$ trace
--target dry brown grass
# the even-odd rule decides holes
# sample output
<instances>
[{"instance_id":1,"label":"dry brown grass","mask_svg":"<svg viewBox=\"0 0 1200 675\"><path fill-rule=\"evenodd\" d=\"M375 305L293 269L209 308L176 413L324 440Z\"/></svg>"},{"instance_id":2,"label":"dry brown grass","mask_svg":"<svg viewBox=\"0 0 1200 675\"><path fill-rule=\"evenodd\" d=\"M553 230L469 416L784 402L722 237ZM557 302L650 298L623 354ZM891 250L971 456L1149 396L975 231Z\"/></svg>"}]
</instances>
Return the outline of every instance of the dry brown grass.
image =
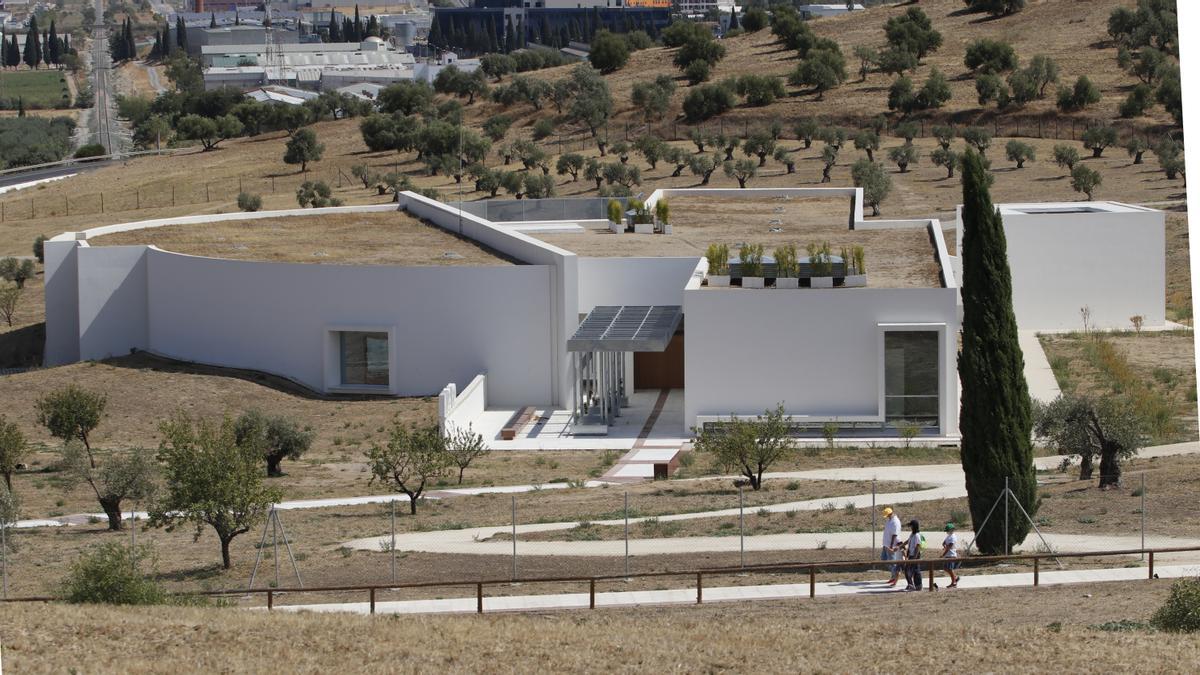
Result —
<instances>
[{"instance_id":1,"label":"dry brown grass","mask_svg":"<svg viewBox=\"0 0 1200 675\"><path fill-rule=\"evenodd\" d=\"M1195 440L1197 434L1196 379L1194 334L1189 332L1163 333L1120 333L1104 337L1131 366L1139 381L1155 394L1162 397L1174 411L1175 428L1171 440L1180 441ZM1041 335L1041 342L1062 389L1092 395L1105 396L1114 394L1113 385L1088 357L1089 338L1079 334Z\"/></svg>"},{"instance_id":2,"label":"dry brown grass","mask_svg":"<svg viewBox=\"0 0 1200 675\"><path fill-rule=\"evenodd\" d=\"M216 608L134 608L19 605L6 607L0 621L6 665L15 672L79 671L125 673L184 671L394 672L400 663L409 671L478 672L542 670L565 672L652 671L711 672L753 670L761 672L884 672L905 669L993 672L1084 672L1099 669L1126 672L1188 672L1200 658L1200 636L1165 635L1143 631L1112 633L1094 627L1107 621L1145 621L1166 596L1170 581L1145 582L846 598L503 615L390 617L266 614Z\"/></svg>"},{"instance_id":3,"label":"dry brown grass","mask_svg":"<svg viewBox=\"0 0 1200 675\"><path fill-rule=\"evenodd\" d=\"M110 234L90 239L92 245L154 245L165 250L192 255L258 261L424 266L435 265L504 265L510 261L472 240L461 237L402 212L386 213L352 213L226 221L200 225L178 225Z\"/></svg>"},{"instance_id":4,"label":"dry brown grass","mask_svg":"<svg viewBox=\"0 0 1200 675\"><path fill-rule=\"evenodd\" d=\"M985 110L978 107L974 79L963 64L966 48L971 42L984 37L1011 42L1024 65L1036 54L1047 54L1060 65L1060 83L1072 84L1079 75L1086 75L1101 89L1102 101L1080 114L1060 116L1055 109L1054 85L1047 89L1047 98L1032 102L1017 112L1023 116L1061 117L1069 134L1070 118L1116 118L1119 106L1138 81L1116 66L1117 51L1106 34L1107 17L1115 6L1135 7L1135 0L1080 1L1048 0L1030 3L1022 13L991 20L984 15L964 13L962 0L924 0L919 5L943 37L943 46L926 58L912 78L919 87L935 67L949 79L953 98L937 114L963 124L997 117L994 103ZM799 87L787 86L789 96L762 108L738 107L726 115L726 119L791 120L803 116L821 116L836 120L865 120L887 111L887 94L894 77L874 72L860 83L853 51L855 45L882 47L886 42L883 27L888 19L906 12L912 3L899 3L850 14L813 20L811 26L816 35L836 40L846 56L850 81L819 99ZM799 63L795 52L783 48L767 30L723 40L727 56L712 70L712 81L747 73L787 76ZM674 49L654 48L633 53L626 67L607 77L616 105L616 119L637 123L642 118L629 101L633 83L663 75L679 78L680 72L673 64ZM540 78L557 79L569 73L571 65L533 73ZM1169 122L1161 107L1155 106L1140 123ZM672 113L680 113L685 87L674 96Z\"/></svg>"}]
</instances>

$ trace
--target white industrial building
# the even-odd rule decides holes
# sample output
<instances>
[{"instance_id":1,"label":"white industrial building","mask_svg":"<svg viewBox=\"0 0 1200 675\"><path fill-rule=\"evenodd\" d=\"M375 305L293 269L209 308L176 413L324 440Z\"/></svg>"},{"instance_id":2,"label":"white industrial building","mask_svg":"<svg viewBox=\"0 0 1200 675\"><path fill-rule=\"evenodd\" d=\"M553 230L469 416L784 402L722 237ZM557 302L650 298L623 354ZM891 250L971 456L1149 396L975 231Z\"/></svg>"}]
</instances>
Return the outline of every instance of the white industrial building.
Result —
<instances>
[{"instance_id":1,"label":"white industrial building","mask_svg":"<svg viewBox=\"0 0 1200 675\"><path fill-rule=\"evenodd\" d=\"M786 287L766 273L766 288L727 286L702 255L632 255L620 253L619 244L647 245L680 237L681 220L657 233L611 235L599 200L444 203L406 192L392 205L194 216L106 226L58 235L45 243L46 366L123 355L135 349L190 362L258 370L286 377L318 392L440 396L443 423L467 424L496 435L504 421L526 406L539 410L541 434L560 421L562 436L602 435L648 405L658 405L678 436L731 415L750 416L781 404L801 433L819 436L823 424L835 423L843 434L894 439L899 423L918 423L925 443L955 442L958 437L957 340L960 312L957 274L938 220L864 221L858 188L658 189L646 202L668 199L676 210L689 199L776 200L840 197L848 204L845 216L832 219L815 235L911 244L893 260L873 249L871 270L854 283L845 264L825 280L809 262L812 280ZM1008 224L1018 320L1054 324L1061 311L1069 322L1089 302L1098 322L1133 311L1146 315L1146 326L1163 323L1163 214L1115 204L1090 204L1068 213L1063 205L1001 206ZM440 267L259 262L190 256L149 245L104 246L103 235L165 226L336 213L390 212L397 209L500 255L506 263ZM596 242L611 252L596 255Z\"/></svg>"}]
</instances>

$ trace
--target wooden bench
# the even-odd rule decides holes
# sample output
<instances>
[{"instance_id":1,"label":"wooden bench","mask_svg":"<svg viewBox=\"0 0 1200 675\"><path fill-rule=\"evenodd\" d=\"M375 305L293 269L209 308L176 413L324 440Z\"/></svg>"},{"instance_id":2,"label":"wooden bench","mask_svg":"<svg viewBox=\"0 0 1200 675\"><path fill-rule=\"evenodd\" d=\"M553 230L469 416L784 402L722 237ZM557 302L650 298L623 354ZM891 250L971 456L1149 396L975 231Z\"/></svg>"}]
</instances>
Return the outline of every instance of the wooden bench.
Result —
<instances>
[{"instance_id":1,"label":"wooden bench","mask_svg":"<svg viewBox=\"0 0 1200 675\"><path fill-rule=\"evenodd\" d=\"M501 430L501 436L502 440L514 440L517 435L534 419L535 409L533 406L526 406L516 411L513 416Z\"/></svg>"}]
</instances>

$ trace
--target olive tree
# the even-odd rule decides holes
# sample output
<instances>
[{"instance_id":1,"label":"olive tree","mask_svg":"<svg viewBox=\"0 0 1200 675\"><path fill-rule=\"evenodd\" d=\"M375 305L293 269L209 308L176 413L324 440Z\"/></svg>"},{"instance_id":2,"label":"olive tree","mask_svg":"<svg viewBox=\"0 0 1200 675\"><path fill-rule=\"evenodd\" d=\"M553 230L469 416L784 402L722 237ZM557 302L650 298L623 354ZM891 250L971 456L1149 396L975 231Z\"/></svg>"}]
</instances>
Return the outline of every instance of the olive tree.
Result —
<instances>
[{"instance_id":1,"label":"olive tree","mask_svg":"<svg viewBox=\"0 0 1200 675\"><path fill-rule=\"evenodd\" d=\"M976 149L982 155L984 155L991 142L991 134L981 127L970 127L963 131L962 136L963 140L970 146Z\"/></svg>"},{"instance_id":2,"label":"olive tree","mask_svg":"<svg viewBox=\"0 0 1200 675\"><path fill-rule=\"evenodd\" d=\"M1100 488L1120 485L1121 461L1134 455L1144 444L1146 437L1146 426L1138 416L1134 405L1117 397L1093 397L1075 394L1060 396L1050 403L1035 405L1035 434L1051 447L1063 454L1080 458L1080 480L1091 480L1096 458L1100 460Z\"/></svg>"},{"instance_id":3,"label":"olive tree","mask_svg":"<svg viewBox=\"0 0 1200 675\"><path fill-rule=\"evenodd\" d=\"M265 485L261 465L263 450L257 443L238 444L234 420L226 418L219 422L192 418L181 411L159 426L163 439L157 456L163 465L164 482L158 498L150 510L150 525L171 531L181 526L194 525L197 539L206 525L214 530L220 542L223 569L231 569L230 544L234 538L249 531L282 496L279 490Z\"/></svg>"},{"instance_id":4,"label":"olive tree","mask_svg":"<svg viewBox=\"0 0 1200 675\"><path fill-rule=\"evenodd\" d=\"M1023 168L1026 161L1034 161L1036 158L1034 148L1029 144L1016 140L1010 140L1006 145L1006 156L1008 160L1016 163L1018 169Z\"/></svg>"},{"instance_id":5,"label":"olive tree","mask_svg":"<svg viewBox=\"0 0 1200 675\"><path fill-rule=\"evenodd\" d=\"M1073 189L1078 192L1085 193L1089 201L1093 200L1095 189L1102 184L1102 177L1098 172L1086 166L1079 164L1072 171L1071 177Z\"/></svg>"},{"instance_id":6,"label":"olive tree","mask_svg":"<svg viewBox=\"0 0 1200 675\"><path fill-rule=\"evenodd\" d=\"M437 425L406 425L398 419L393 422L386 444L376 444L366 452L367 463L372 473L371 482L378 481L409 497L410 514L416 515L417 505L429 482L444 475L454 463L446 448L446 441Z\"/></svg>"},{"instance_id":7,"label":"olive tree","mask_svg":"<svg viewBox=\"0 0 1200 675\"><path fill-rule=\"evenodd\" d=\"M892 179L880 164L867 159L860 159L851 167L851 175L856 187L862 187L864 203L872 208L872 216L880 216L879 206L892 190Z\"/></svg>"},{"instance_id":8,"label":"olive tree","mask_svg":"<svg viewBox=\"0 0 1200 675\"><path fill-rule=\"evenodd\" d=\"M28 452L28 445L27 440L16 423L8 421L4 416L0 415L0 473L8 490L12 491L12 477L18 466L24 462Z\"/></svg>"},{"instance_id":9,"label":"olive tree","mask_svg":"<svg viewBox=\"0 0 1200 675\"><path fill-rule=\"evenodd\" d=\"M118 531L122 529L122 502L127 499L140 501L150 499L155 492L158 473L158 466L151 451L144 449L134 449L124 453L116 453L107 457L99 468L93 467L85 450L79 442L72 440L63 447L62 464L68 476L77 483L85 483L91 488L107 518L109 531Z\"/></svg>"},{"instance_id":10,"label":"olive tree","mask_svg":"<svg viewBox=\"0 0 1200 675\"><path fill-rule=\"evenodd\" d=\"M910 164L916 164L919 159L919 154L915 146L906 144L889 149L888 158L899 167L900 173L907 173Z\"/></svg>"},{"instance_id":11,"label":"olive tree","mask_svg":"<svg viewBox=\"0 0 1200 675\"><path fill-rule=\"evenodd\" d=\"M305 128L297 131L286 144L283 160L288 164L301 164L301 172L306 172L308 163L320 160L326 147L317 141L316 134L311 129Z\"/></svg>"},{"instance_id":12,"label":"olive tree","mask_svg":"<svg viewBox=\"0 0 1200 675\"><path fill-rule=\"evenodd\" d=\"M1088 129L1083 133L1081 138L1085 148L1092 150L1093 154L1093 158L1101 158L1104 150L1118 142L1118 135L1116 129L1110 126L1095 126Z\"/></svg>"},{"instance_id":13,"label":"olive tree","mask_svg":"<svg viewBox=\"0 0 1200 675\"><path fill-rule=\"evenodd\" d=\"M946 169L947 173L947 178L953 178L957 169L961 166L961 155L957 152L948 148L940 147L930 153L930 158L933 165Z\"/></svg>"},{"instance_id":14,"label":"olive tree","mask_svg":"<svg viewBox=\"0 0 1200 675\"><path fill-rule=\"evenodd\" d=\"M762 130L757 130L752 132L745 140L742 146L743 153L747 156L757 156L759 160L758 166L761 167L765 165L768 156L775 151L776 141L768 131Z\"/></svg>"},{"instance_id":15,"label":"olive tree","mask_svg":"<svg viewBox=\"0 0 1200 675\"><path fill-rule=\"evenodd\" d=\"M445 439L445 448L454 466L458 468L458 484L462 485L464 472L476 458L485 456L490 453L490 449L485 443L482 435L476 432L469 426L465 428L455 428L450 430Z\"/></svg>"},{"instance_id":16,"label":"olive tree","mask_svg":"<svg viewBox=\"0 0 1200 675\"><path fill-rule=\"evenodd\" d=\"M101 422L107 403L107 398L104 394L86 390L71 384L52 392L41 398L35 404L38 415L38 423L45 427L52 436L65 442L77 440L83 443L92 468L97 467L89 440L90 435Z\"/></svg>"},{"instance_id":17,"label":"olive tree","mask_svg":"<svg viewBox=\"0 0 1200 675\"><path fill-rule=\"evenodd\" d=\"M725 175L731 178L735 178L739 184L739 188L746 188L746 182L757 175L757 165L753 160L745 159L741 159L734 161L726 161L723 166Z\"/></svg>"},{"instance_id":18,"label":"olive tree","mask_svg":"<svg viewBox=\"0 0 1200 675\"><path fill-rule=\"evenodd\" d=\"M560 155L556 163L556 171L558 175L570 175L573 182L578 181L580 172L584 169L585 160L582 155L575 153L568 153Z\"/></svg>"},{"instance_id":19,"label":"olive tree","mask_svg":"<svg viewBox=\"0 0 1200 675\"><path fill-rule=\"evenodd\" d=\"M689 161L689 168L692 174L701 177L701 185L707 185L713 172L722 164L719 155L713 155L701 154L692 156Z\"/></svg>"},{"instance_id":20,"label":"olive tree","mask_svg":"<svg viewBox=\"0 0 1200 675\"><path fill-rule=\"evenodd\" d=\"M297 460L310 449L315 435L310 429L302 428L296 420L283 416L269 416L258 410L251 410L242 414L235 422L236 441L240 445L252 444L262 449L268 477L279 477L283 475L280 466L284 459Z\"/></svg>"},{"instance_id":21,"label":"olive tree","mask_svg":"<svg viewBox=\"0 0 1200 675\"><path fill-rule=\"evenodd\" d=\"M1133 164L1143 164L1143 154L1150 148L1148 142L1143 138L1134 135L1124 146L1128 154L1133 160Z\"/></svg>"},{"instance_id":22,"label":"olive tree","mask_svg":"<svg viewBox=\"0 0 1200 675\"><path fill-rule=\"evenodd\" d=\"M881 141L878 133L873 130L867 129L858 132L854 138L854 148L866 152L868 162L874 162L874 152L880 149L880 145Z\"/></svg>"},{"instance_id":23,"label":"olive tree","mask_svg":"<svg viewBox=\"0 0 1200 675\"><path fill-rule=\"evenodd\" d=\"M762 486L763 475L772 465L784 460L794 451L789 440L789 428L790 418L784 415L782 403L773 410L768 410L752 419L741 418L733 416L726 420L720 420L714 425L694 429L696 436L695 447L696 451L711 453L719 466L726 470L736 470L747 479L752 489L759 490Z\"/></svg>"},{"instance_id":24,"label":"olive tree","mask_svg":"<svg viewBox=\"0 0 1200 675\"><path fill-rule=\"evenodd\" d=\"M1080 160L1079 152L1075 148L1065 144L1058 144L1054 146L1053 153L1054 160L1056 165L1069 171L1073 171L1074 167Z\"/></svg>"}]
</instances>

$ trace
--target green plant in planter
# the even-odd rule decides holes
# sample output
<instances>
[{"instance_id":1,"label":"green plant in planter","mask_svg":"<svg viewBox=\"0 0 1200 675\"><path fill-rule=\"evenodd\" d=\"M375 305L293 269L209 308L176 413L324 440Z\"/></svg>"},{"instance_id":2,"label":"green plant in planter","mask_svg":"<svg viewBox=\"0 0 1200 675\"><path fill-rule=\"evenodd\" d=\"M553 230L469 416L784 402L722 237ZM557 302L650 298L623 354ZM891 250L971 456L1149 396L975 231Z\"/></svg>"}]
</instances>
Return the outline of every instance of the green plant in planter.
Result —
<instances>
[{"instance_id":1,"label":"green plant in planter","mask_svg":"<svg viewBox=\"0 0 1200 675\"><path fill-rule=\"evenodd\" d=\"M666 199L660 199L655 206L655 213L658 220L664 225L669 223L670 211L669 205Z\"/></svg>"},{"instance_id":2,"label":"green plant in planter","mask_svg":"<svg viewBox=\"0 0 1200 675\"><path fill-rule=\"evenodd\" d=\"M865 252L861 245L854 245L851 250L851 254L853 261L853 265L854 273L860 275L866 275Z\"/></svg>"},{"instance_id":3,"label":"green plant in planter","mask_svg":"<svg viewBox=\"0 0 1200 675\"><path fill-rule=\"evenodd\" d=\"M743 244L740 248L739 253L741 277L758 277L762 276L762 260L764 249L762 244Z\"/></svg>"},{"instance_id":4,"label":"green plant in planter","mask_svg":"<svg viewBox=\"0 0 1200 675\"><path fill-rule=\"evenodd\" d=\"M776 276L780 278L793 278L798 276L799 270L796 248L794 244L788 244L775 248L774 252L774 256L776 263Z\"/></svg>"},{"instance_id":5,"label":"green plant in planter","mask_svg":"<svg viewBox=\"0 0 1200 675\"><path fill-rule=\"evenodd\" d=\"M811 272L813 277L827 277L832 275L832 261L831 248L829 242L823 242L822 244L810 243L806 248L809 258Z\"/></svg>"},{"instance_id":6,"label":"green plant in planter","mask_svg":"<svg viewBox=\"0 0 1200 675\"><path fill-rule=\"evenodd\" d=\"M637 224L649 223L654 222L649 210L643 201L636 199L629 199L629 209L634 211L633 223Z\"/></svg>"},{"instance_id":7,"label":"green plant in planter","mask_svg":"<svg viewBox=\"0 0 1200 675\"><path fill-rule=\"evenodd\" d=\"M729 256L729 247L724 244L714 244L709 245L706 252L706 257L709 267L708 273L711 275L723 276L729 274L729 268L728 264Z\"/></svg>"},{"instance_id":8,"label":"green plant in planter","mask_svg":"<svg viewBox=\"0 0 1200 675\"><path fill-rule=\"evenodd\" d=\"M607 209L607 214L608 218L611 222L619 224L623 222L624 217L623 216L624 211L621 204L618 200L613 199L608 202Z\"/></svg>"}]
</instances>

